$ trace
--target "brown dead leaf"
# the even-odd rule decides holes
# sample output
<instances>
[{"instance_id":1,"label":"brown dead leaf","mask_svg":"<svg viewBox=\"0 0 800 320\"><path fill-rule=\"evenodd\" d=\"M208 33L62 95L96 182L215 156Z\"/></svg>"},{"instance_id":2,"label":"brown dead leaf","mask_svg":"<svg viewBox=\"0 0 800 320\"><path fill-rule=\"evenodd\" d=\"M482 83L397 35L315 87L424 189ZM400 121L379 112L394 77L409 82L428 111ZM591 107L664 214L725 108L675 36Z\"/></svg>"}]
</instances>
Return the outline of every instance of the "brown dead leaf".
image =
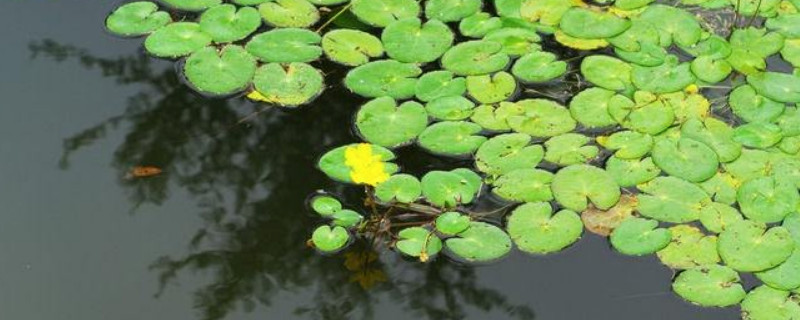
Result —
<instances>
[{"instance_id":1,"label":"brown dead leaf","mask_svg":"<svg viewBox=\"0 0 800 320\"><path fill-rule=\"evenodd\" d=\"M588 208L581 213L581 218L587 230L593 233L603 236L609 236L614 229L624 220L633 216L633 212L638 204L638 200L635 195L622 195L618 203L613 207L607 210L601 210L592 206Z\"/></svg>"}]
</instances>

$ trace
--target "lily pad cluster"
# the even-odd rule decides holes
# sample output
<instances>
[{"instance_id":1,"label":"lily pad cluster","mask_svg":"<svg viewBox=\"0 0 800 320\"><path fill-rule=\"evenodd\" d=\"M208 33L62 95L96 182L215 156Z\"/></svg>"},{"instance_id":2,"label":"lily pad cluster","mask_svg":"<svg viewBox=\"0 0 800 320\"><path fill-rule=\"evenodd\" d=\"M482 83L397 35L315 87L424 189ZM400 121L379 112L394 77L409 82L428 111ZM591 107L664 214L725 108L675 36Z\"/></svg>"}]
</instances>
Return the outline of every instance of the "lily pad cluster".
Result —
<instances>
[{"instance_id":1,"label":"lily pad cluster","mask_svg":"<svg viewBox=\"0 0 800 320\"><path fill-rule=\"evenodd\" d=\"M310 242L322 252L337 252L358 236L381 240L404 255L425 262L441 254L467 262L491 262L508 254L514 246L526 253L541 255L566 250L588 231L607 238L619 254L638 256L655 254L662 263L678 272L671 285L677 295L696 305L722 307L741 304L743 319L800 319L800 212L800 70L800 2L792 0L682 0L670 5L650 0L565 1L561 0L270 0L264 1L164 0L162 5L146 2L128 3L112 13L106 21L109 31L124 36L146 36L144 47L154 56L178 60L187 82L200 92L222 96L244 92L252 99L288 106L308 103L323 90L325 81L317 61L324 59L349 67L343 86L365 99L354 115L355 128L363 142L333 148L319 159L319 169L336 181L365 186L370 215L363 217L329 195L315 195L310 207L328 222L314 231ZM395 151L416 146L436 157L450 157L469 164L459 169L403 173ZM741 282L741 273L753 273L763 284L747 293ZM475 203L483 196L503 204L498 210L480 211ZM573 94L566 98L541 91L552 86L563 86ZM556 46L575 54L567 59L547 50Z\"/></svg>"}]
</instances>

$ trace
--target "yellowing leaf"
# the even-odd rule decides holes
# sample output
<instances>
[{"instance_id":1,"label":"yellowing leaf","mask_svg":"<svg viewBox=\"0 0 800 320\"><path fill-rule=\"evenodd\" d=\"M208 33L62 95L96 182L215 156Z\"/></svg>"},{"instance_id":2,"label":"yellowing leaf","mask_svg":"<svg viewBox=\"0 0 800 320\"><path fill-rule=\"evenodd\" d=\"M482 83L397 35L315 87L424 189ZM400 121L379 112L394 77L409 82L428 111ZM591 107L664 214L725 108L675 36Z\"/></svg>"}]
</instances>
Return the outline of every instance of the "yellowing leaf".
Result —
<instances>
[{"instance_id":1,"label":"yellowing leaf","mask_svg":"<svg viewBox=\"0 0 800 320\"><path fill-rule=\"evenodd\" d=\"M602 48L607 46L610 44L604 39L581 39L569 36L559 30L555 32L555 39L560 43L568 47L580 50L592 50Z\"/></svg>"},{"instance_id":2,"label":"yellowing leaf","mask_svg":"<svg viewBox=\"0 0 800 320\"><path fill-rule=\"evenodd\" d=\"M345 153L345 164L351 168L350 178L354 183L375 186L387 180L389 176L385 169L385 164L381 159L380 155L374 153L370 144L362 143L346 148Z\"/></svg>"}]
</instances>

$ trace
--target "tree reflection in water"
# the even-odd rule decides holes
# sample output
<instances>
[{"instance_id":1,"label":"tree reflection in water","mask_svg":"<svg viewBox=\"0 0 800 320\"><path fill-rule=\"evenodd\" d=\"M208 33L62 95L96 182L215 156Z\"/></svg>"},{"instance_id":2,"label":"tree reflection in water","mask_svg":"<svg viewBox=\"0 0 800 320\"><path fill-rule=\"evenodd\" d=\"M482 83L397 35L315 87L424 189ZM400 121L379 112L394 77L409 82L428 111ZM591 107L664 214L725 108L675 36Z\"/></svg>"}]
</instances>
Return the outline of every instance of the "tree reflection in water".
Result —
<instances>
[{"instance_id":1,"label":"tree reflection in water","mask_svg":"<svg viewBox=\"0 0 800 320\"><path fill-rule=\"evenodd\" d=\"M268 109L247 121L240 123L243 118L262 107L240 98L216 99L199 96L180 81L172 65L140 54L109 59L94 56L88 51L48 40L29 44L33 56L62 62L76 60L87 69L98 70L121 85L134 84L146 88L131 97L124 112L65 140L62 167L68 167L70 155L102 139L109 130L125 130L125 139L114 154L112 166L120 172L120 182L129 194L135 208L144 203L162 204L168 197L170 188L182 188L195 198L205 225L189 242L187 253L180 257L165 256L157 259L150 268L159 274L161 288L157 291L169 290L170 283L182 274L196 271L213 275L212 280L194 293L196 307L204 319L223 319L232 311L253 309L260 305L269 307L281 292L313 291L313 301L301 301L294 313L305 318L332 319L374 318L378 303L391 299L393 305L402 306L408 314L433 319L460 319L467 316L467 308L504 313L513 318L532 319L534 313L527 307L510 304L504 294L478 285L473 268L442 259L426 264L404 263L394 254L372 253L365 244L354 244L348 253L330 257L320 255L304 244L317 220L304 206L306 197L317 188L326 187L352 203L359 203L360 190L332 183L314 167L317 157L330 148L357 140L350 128L354 111L361 101L338 86L345 71L331 66L321 66L328 74L330 88L310 106L293 110ZM140 164L163 168L164 175L143 179L122 179L129 169ZM430 156L403 149L400 156L433 160Z\"/></svg>"}]
</instances>

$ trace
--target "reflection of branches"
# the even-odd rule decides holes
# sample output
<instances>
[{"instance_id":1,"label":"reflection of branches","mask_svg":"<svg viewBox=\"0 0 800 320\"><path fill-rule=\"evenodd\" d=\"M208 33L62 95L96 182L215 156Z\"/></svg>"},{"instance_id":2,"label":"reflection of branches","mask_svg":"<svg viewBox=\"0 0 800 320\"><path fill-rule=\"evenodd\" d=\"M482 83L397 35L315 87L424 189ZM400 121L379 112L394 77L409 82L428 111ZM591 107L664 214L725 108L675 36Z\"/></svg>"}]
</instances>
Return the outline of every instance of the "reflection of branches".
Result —
<instances>
[{"instance_id":1,"label":"reflection of branches","mask_svg":"<svg viewBox=\"0 0 800 320\"><path fill-rule=\"evenodd\" d=\"M311 107L284 111L270 110L243 124L237 124L245 113L258 107L243 99L215 100L201 97L180 82L173 69L141 54L111 59L94 57L87 51L46 40L29 45L34 57L45 57L60 61L76 59L88 69L96 69L120 83L144 85L146 89L129 99L124 112L65 140L62 164L66 167L71 154L103 138L108 130L124 128L127 136L115 153L113 164L122 177L132 166L147 165L164 169L162 176L146 179L119 180L130 192L133 203L160 203L167 199L169 186L182 188L197 199L205 225L189 242L189 253L180 257L160 257L151 267L160 274L161 292L175 279L187 271L200 271L213 277L210 283L195 292L195 305L205 319L221 319L237 308L251 309L258 305L270 306L277 294L294 288L314 292L313 300L295 310L298 315L322 319L371 318L380 296L387 296L412 313L432 319L459 319L465 317L465 306L486 310L499 309L523 319L532 318L532 310L510 305L502 294L478 287L473 269L460 267L441 259L425 265L381 262L378 258L370 268L395 276L369 290L352 281L353 273L343 266L343 256L322 257L304 245L316 218L305 214L304 199L316 187L330 182L315 169L316 156L331 148L354 140L350 127L353 106L359 102L340 88L331 88ZM357 204L358 190L340 189L345 198ZM404 150L413 159L434 161L430 157ZM332 72L338 76L345 72Z\"/></svg>"}]
</instances>

